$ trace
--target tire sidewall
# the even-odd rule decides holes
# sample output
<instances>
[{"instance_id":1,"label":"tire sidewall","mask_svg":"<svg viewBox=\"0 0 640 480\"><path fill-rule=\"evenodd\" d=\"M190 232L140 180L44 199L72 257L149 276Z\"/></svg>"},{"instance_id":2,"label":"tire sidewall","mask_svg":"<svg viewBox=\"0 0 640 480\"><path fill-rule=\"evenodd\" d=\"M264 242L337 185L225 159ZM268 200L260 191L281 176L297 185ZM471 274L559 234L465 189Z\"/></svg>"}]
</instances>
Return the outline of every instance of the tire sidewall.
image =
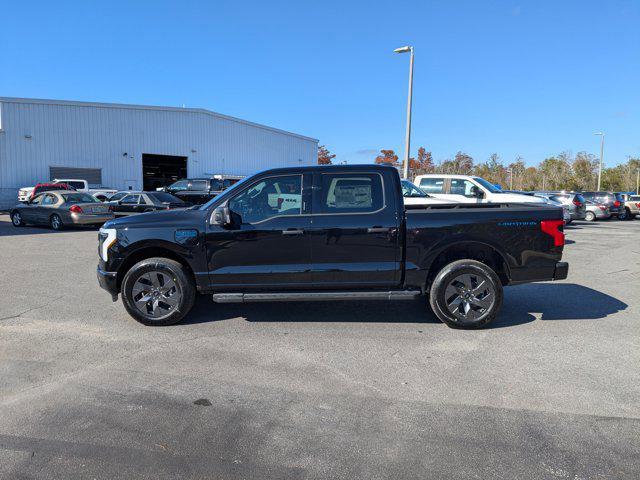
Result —
<instances>
[{"instance_id":1,"label":"tire sidewall","mask_svg":"<svg viewBox=\"0 0 640 480\"><path fill-rule=\"evenodd\" d=\"M20 212L19 212L16 211L11 214L11 219L12 225L16 226L14 227L19 227L24 225L24 221L22 216ZM17 215L19 219L19 223L16 224L14 220L14 219L16 215Z\"/></svg>"},{"instance_id":2,"label":"tire sidewall","mask_svg":"<svg viewBox=\"0 0 640 480\"><path fill-rule=\"evenodd\" d=\"M587 212L586 217L585 215L585 220L591 222L595 220L595 214L592 212Z\"/></svg>"},{"instance_id":3,"label":"tire sidewall","mask_svg":"<svg viewBox=\"0 0 640 480\"><path fill-rule=\"evenodd\" d=\"M123 303L128 313L139 322L145 325L154 326L163 326L172 325L182 320L192 307L195 299L195 288L192 279L185 273L185 269L180 263L173 260L162 258L155 258L141 261L134 265L126 274L123 280L121 290ZM159 319L144 315L135 305L133 301L132 290L135 283L139 277L152 271L159 271L168 275L175 283L181 295L181 300L174 310L168 315Z\"/></svg>"},{"instance_id":4,"label":"tire sidewall","mask_svg":"<svg viewBox=\"0 0 640 480\"><path fill-rule=\"evenodd\" d=\"M55 214L53 214L50 218L50 225L53 230L60 230L63 228L63 224L61 219L59 215ZM59 226L57 227L53 226L55 225L54 218L56 218L57 217Z\"/></svg>"},{"instance_id":5,"label":"tire sidewall","mask_svg":"<svg viewBox=\"0 0 640 480\"><path fill-rule=\"evenodd\" d=\"M459 260L446 265L437 275L432 283L429 295L431 307L438 318L449 326L455 328L468 328L470 329L483 327L495 319L501 308L503 301L503 289L501 281L495 272L488 266L478 261L472 260ZM496 299L492 308L486 312L478 319L468 322L461 321L448 311L445 300L445 291L450 281L462 274L470 274L477 275L490 282L494 290Z\"/></svg>"}]
</instances>

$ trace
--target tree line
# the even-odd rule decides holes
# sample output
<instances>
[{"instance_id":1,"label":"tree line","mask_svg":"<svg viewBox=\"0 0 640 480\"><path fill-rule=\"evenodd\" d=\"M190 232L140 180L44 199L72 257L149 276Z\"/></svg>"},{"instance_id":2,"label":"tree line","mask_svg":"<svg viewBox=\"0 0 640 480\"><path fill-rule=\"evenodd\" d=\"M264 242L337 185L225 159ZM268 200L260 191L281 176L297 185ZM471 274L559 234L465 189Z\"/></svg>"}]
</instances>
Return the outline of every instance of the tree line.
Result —
<instances>
[{"instance_id":1,"label":"tree line","mask_svg":"<svg viewBox=\"0 0 640 480\"><path fill-rule=\"evenodd\" d=\"M435 163L431 152L420 146L415 158L411 157L409 161L410 179L421 174L436 173L474 175L481 177L494 184L500 185L503 189L524 190L565 190L588 191L597 189L598 166L599 160L595 155L580 151L574 155L570 152L566 151L545 159L535 166L527 166L519 155L510 163L504 162L497 153L491 154L487 160L479 162L461 150L453 157ZM629 156L626 163L602 169L601 190L620 191L636 191L638 172L640 168L640 159ZM373 161L378 164L391 165L400 168L402 164L394 150L382 149ZM324 165L332 164L336 156L324 146L319 146L318 151L318 164Z\"/></svg>"}]
</instances>

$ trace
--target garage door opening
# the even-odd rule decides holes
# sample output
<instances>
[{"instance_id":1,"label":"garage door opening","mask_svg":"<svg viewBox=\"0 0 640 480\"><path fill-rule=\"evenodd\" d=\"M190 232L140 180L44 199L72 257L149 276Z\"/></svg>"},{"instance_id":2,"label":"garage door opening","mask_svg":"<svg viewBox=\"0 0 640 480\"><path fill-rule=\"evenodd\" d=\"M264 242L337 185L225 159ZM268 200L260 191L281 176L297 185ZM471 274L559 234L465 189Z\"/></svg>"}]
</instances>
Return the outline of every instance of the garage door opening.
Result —
<instances>
[{"instance_id":1,"label":"garage door opening","mask_svg":"<svg viewBox=\"0 0 640 480\"><path fill-rule=\"evenodd\" d=\"M142 154L143 182L143 189L146 191L154 190L159 187L167 186L179 179L187 178L187 157L151 154Z\"/></svg>"}]
</instances>

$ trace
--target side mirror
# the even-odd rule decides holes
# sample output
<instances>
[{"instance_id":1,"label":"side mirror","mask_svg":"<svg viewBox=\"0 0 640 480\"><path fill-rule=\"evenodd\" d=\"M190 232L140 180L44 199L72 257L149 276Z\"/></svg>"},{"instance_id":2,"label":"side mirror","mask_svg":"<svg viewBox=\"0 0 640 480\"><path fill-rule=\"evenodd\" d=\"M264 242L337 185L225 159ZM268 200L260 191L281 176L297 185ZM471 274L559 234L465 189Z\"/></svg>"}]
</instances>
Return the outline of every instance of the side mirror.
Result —
<instances>
[{"instance_id":1,"label":"side mirror","mask_svg":"<svg viewBox=\"0 0 640 480\"><path fill-rule=\"evenodd\" d=\"M230 225L232 223L231 218L231 213L229 208L227 204L220 206L215 209L212 214L211 220L211 224L216 225L223 227Z\"/></svg>"},{"instance_id":2,"label":"side mirror","mask_svg":"<svg viewBox=\"0 0 640 480\"><path fill-rule=\"evenodd\" d=\"M474 185L474 186L471 187L470 191L471 195L477 198L483 198L484 196L484 194L481 189Z\"/></svg>"}]
</instances>

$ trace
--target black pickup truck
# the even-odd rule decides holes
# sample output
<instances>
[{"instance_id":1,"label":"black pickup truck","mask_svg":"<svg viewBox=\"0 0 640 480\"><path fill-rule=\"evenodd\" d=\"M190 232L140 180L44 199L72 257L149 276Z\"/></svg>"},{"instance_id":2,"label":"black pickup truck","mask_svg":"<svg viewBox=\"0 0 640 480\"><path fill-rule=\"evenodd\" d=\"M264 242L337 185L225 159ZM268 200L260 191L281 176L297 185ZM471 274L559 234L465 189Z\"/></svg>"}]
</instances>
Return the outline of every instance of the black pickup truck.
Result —
<instances>
[{"instance_id":1,"label":"black pickup truck","mask_svg":"<svg viewBox=\"0 0 640 480\"><path fill-rule=\"evenodd\" d=\"M204 205L184 210L155 212L109 221L99 232L98 283L111 294L114 302L121 292L125 309L137 320L148 325L168 325L180 321L192 308L196 292L211 295L216 303L374 299L401 300L426 295L436 316L451 327L481 328L496 317L503 301L503 286L517 283L566 279L569 266L561 260L564 241L562 208L527 204L437 204L429 206L404 206L398 171L392 167L369 165L275 168L244 179Z\"/></svg>"}]
</instances>

